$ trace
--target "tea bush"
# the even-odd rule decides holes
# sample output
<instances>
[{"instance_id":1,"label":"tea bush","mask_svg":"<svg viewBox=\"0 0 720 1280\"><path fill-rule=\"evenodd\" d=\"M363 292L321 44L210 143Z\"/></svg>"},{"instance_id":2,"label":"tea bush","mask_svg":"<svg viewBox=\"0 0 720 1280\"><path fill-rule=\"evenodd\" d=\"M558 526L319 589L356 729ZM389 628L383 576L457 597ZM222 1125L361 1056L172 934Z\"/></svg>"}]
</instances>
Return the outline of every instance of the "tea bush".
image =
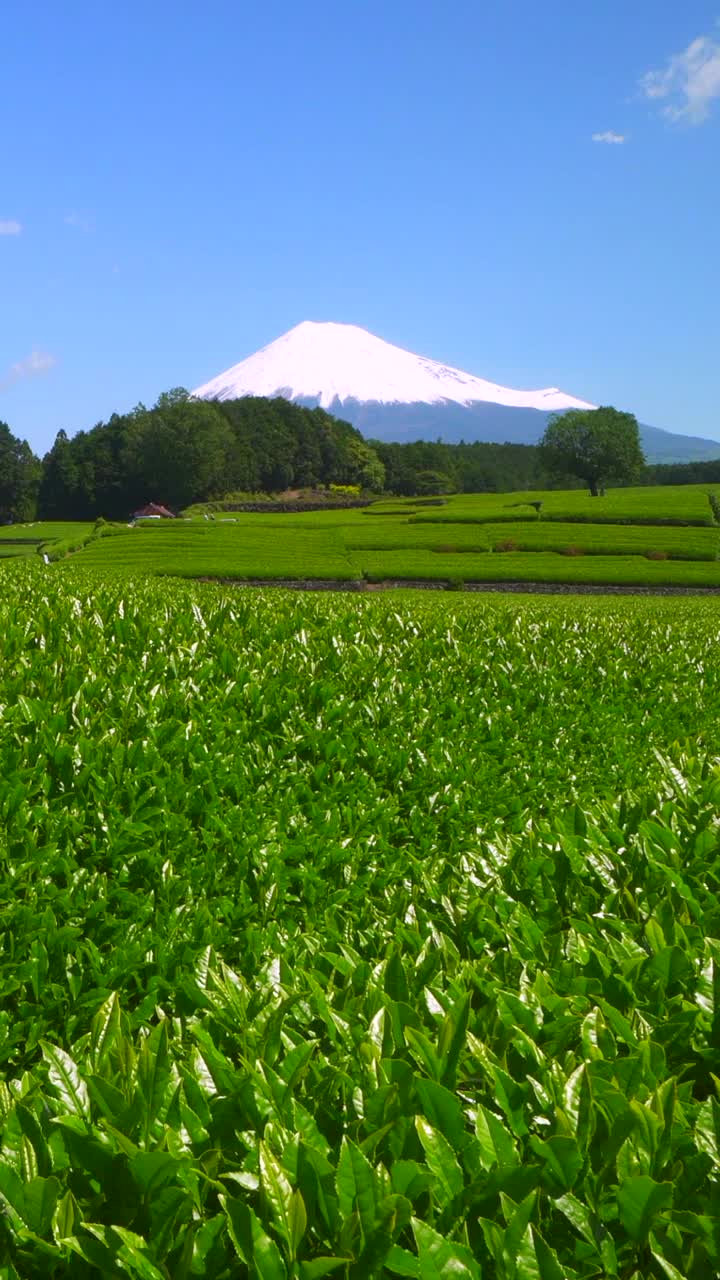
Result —
<instances>
[{"instance_id":1,"label":"tea bush","mask_svg":"<svg viewBox=\"0 0 720 1280\"><path fill-rule=\"evenodd\" d=\"M0 1270L5 1277L284 1278L466 1277L470 1280L584 1280L599 1276L700 1280L719 1273L720 1108L716 1086L720 1004L720 773L713 756L720 700L715 602L480 601L461 596L394 598L293 597L120 577L103 584L77 570L29 563L4 570L0 688L0 992Z\"/></svg>"}]
</instances>

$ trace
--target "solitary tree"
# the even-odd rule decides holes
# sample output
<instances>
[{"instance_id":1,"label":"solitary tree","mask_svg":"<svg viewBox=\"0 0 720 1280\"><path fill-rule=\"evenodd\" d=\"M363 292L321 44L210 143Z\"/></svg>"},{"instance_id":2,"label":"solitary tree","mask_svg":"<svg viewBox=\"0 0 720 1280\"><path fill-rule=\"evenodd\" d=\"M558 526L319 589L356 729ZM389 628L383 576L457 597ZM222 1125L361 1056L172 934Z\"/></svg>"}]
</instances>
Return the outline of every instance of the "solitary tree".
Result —
<instances>
[{"instance_id":1,"label":"solitary tree","mask_svg":"<svg viewBox=\"0 0 720 1280\"><path fill-rule=\"evenodd\" d=\"M638 424L634 415L605 406L594 410L572 410L551 417L539 445L541 459L546 468L556 474L577 476L586 482L592 496L598 496L607 481L628 481L637 477L645 462L639 438Z\"/></svg>"}]
</instances>

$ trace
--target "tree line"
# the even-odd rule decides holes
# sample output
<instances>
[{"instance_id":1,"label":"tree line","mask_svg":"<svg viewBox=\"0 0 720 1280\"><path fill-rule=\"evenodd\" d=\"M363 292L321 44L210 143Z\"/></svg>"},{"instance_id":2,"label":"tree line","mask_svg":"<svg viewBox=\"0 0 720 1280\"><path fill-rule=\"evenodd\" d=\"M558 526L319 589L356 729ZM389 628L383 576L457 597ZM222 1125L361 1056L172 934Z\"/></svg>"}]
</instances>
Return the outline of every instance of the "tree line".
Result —
<instances>
[{"instance_id":1,"label":"tree line","mask_svg":"<svg viewBox=\"0 0 720 1280\"><path fill-rule=\"evenodd\" d=\"M596 497L607 483L621 484L639 482L645 466L637 421L633 414L618 411L609 405L593 410L574 410L549 416L543 437L536 447L511 444L458 443L453 445L442 443L385 444L371 441L385 468L387 489L401 494L530 490L585 485Z\"/></svg>"},{"instance_id":2,"label":"tree line","mask_svg":"<svg viewBox=\"0 0 720 1280\"><path fill-rule=\"evenodd\" d=\"M536 447L509 443L502 444L478 442L450 444L439 442L387 443L371 440L372 445L385 469L387 491L406 496L459 492L476 493L480 492L543 489L552 486L552 477L541 461Z\"/></svg>"},{"instance_id":3,"label":"tree line","mask_svg":"<svg viewBox=\"0 0 720 1280\"><path fill-rule=\"evenodd\" d=\"M101 515L109 519L121 519L150 500L179 511L191 503L221 498L228 492L279 492L291 487L304 488L333 484L356 485L371 491L382 491L386 479L379 458L356 429L319 409L309 409L284 400L255 397L220 403L192 399L182 388L163 394L151 409L141 404L127 414L117 415L71 437L62 429L41 463L27 449L26 483L11 482L0 495L0 519L92 519ZM4 428L13 449L26 449Z\"/></svg>"},{"instance_id":4,"label":"tree line","mask_svg":"<svg viewBox=\"0 0 720 1280\"><path fill-rule=\"evenodd\" d=\"M142 405L70 437L62 429L42 461L0 421L0 522L37 519L123 519L147 501L159 501L177 511L193 503L222 499L228 493L271 493L335 485L357 485L365 491L413 495L442 493L527 490L595 483L602 470L602 479L627 480L652 484L717 483L720 478L720 461L645 467L636 446L636 424L621 423L622 465L614 477L607 473L608 449L617 456L618 436L608 435L598 453L599 417L590 424L595 435L588 436L587 414L571 413L558 418L540 446L514 444L419 442L399 444L365 440L357 429L321 409L304 407L280 398L249 397L225 402L194 400L182 388L163 394L151 409ZM608 427L617 432L616 410L609 410Z\"/></svg>"}]
</instances>

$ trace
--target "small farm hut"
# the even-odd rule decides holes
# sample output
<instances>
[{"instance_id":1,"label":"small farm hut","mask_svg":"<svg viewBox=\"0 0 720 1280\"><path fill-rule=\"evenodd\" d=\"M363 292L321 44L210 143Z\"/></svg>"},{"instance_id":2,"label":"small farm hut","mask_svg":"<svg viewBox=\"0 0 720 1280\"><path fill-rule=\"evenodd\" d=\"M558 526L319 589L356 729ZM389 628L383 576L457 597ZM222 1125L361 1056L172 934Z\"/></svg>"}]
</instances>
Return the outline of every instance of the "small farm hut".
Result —
<instances>
[{"instance_id":1,"label":"small farm hut","mask_svg":"<svg viewBox=\"0 0 720 1280\"><path fill-rule=\"evenodd\" d=\"M173 519L177 517L167 508L163 505L151 502L132 513L132 520L147 519Z\"/></svg>"}]
</instances>

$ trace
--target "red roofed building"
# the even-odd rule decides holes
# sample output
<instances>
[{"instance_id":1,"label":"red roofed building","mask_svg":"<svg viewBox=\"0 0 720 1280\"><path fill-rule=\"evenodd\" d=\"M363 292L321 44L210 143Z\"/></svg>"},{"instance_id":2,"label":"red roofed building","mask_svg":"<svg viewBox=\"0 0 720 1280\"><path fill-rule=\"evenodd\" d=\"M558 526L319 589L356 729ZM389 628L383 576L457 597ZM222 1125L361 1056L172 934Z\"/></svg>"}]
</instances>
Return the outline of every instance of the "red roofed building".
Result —
<instances>
[{"instance_id":1,"label":"red roofed building","mask_svg":"<svg viewBox=\"0 0 720 1280\"><path fill-rule=\"evenodd\" d=\"M133 519L152 518L176 518L172 512L163 505L154 503L148 503L143 507L135 511L132 516Z\"/></svg>"}]
</instances>

